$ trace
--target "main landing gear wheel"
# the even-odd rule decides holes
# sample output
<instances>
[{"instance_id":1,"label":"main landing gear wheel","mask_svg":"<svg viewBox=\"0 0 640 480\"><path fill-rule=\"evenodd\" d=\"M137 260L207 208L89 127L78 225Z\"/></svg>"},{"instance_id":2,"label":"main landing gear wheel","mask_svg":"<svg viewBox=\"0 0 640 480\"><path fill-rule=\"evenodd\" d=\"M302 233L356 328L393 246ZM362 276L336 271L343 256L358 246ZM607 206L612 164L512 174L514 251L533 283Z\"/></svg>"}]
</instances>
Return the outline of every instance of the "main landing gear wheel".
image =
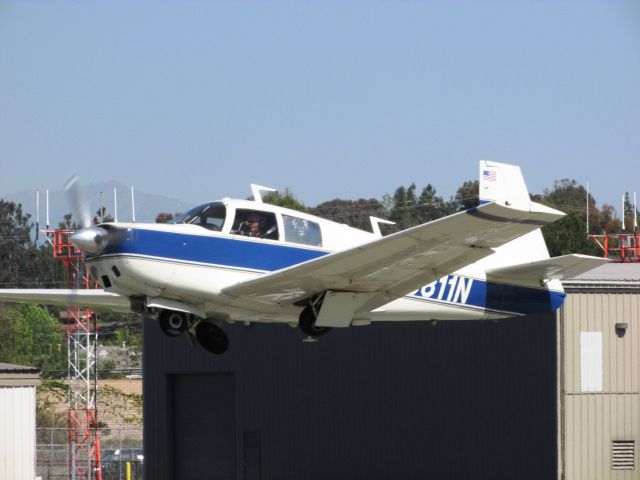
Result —
<instances>
[{"instance_id":1,"label":"main landing gear wheel","mask_svg":"<svg viewBox=\"0 0 640 480\"><path fill-rule=\"evenodd\" d=\"M229 343L228 337L221 328L214 324L206 321L202 321L196 325L195 330L197 341L203 348L212 353L217 354L222 354L228 349Z\"/></svg>"},{"instance_id":2,"label":"main landing gear wheel","mask_svg":"<svg viewBox=\"0 0 640 480\"><path fill-rule=\"evenodd\" d=\"M173 337L179 336L185 332L188 326L187 315L183 312L168 310L161 311L159 318L159 323L162 331L167 335Z\"/></svg>"},{"instance_id":3,"label":"main landing gear wheel","mask_svg":"<svg viewBox=\"0 0 640 480\"><path fill-rule=\"evenodd\" d=\"M302 332L307 336L315 338L324 335L332 329L329 327L319 327L315 325L316 317L310 305L304 309L300 315L299 322L299 326Z\"/></svg>"}]
</instances>

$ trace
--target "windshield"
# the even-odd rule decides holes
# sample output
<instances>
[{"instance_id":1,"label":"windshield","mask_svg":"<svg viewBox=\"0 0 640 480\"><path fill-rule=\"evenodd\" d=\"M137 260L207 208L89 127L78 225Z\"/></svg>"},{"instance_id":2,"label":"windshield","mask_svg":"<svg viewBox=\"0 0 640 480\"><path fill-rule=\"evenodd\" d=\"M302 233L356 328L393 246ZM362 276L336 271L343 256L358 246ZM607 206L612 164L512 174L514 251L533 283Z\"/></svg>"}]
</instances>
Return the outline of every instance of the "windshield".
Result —
<instances>
[{"instance_id":1,"label":"windshield","mask_svg":"<svg viewBox=\"0 0 640 480\"><path fill-rule=\"evenodd\" d=\"M198 225L214 231L221 231L223 226L226 214L226 209L223 203L215 202L199 206L189 210L173 219L167 223L178 224L189 224Z\"/></svg>"}]
</instances>

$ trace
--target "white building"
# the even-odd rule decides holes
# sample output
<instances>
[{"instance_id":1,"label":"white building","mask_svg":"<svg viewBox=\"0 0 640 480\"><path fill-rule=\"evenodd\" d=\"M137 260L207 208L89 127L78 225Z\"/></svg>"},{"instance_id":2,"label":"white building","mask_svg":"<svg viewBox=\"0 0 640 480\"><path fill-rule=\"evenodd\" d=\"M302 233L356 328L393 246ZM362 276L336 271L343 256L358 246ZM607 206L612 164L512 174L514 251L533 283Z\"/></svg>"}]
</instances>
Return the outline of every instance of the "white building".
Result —
<instances>
[{"instance_id":1,"label":"white building","mask_svg":"<svg viewBox=\"0 0 640 480\"><path fill-rule=\"evenodd\" d=\"M23 480L33 480L35 476L36 391L36 387L40 382L38 368L0 363L0 479Z\"/></svg>"},{"instance_id":2,"label":"white building","mask_svg":"<svg viewBox=\"0 0 640 480\"><path fill-rule=\"evenodd\" d=\"M638 443L640 439L640 263L605 265L563 283L568 296L559 314L558 330L559 356L559 478L565 480L639 479L640 475L638 460Z\"/></svg>"}]
</instances>

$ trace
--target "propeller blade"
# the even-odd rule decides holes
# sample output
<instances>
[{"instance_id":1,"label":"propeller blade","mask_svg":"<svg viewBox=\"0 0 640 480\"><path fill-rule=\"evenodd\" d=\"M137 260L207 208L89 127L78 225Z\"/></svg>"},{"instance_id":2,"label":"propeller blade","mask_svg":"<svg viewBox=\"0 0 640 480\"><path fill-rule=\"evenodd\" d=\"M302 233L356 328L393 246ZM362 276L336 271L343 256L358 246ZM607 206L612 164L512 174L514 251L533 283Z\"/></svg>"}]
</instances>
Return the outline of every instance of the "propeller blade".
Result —
<instances>
[{"instance_id":1,"label":"propeller blade","mask_svg":"<svg viewBox=\"0 0 640 480\"><path fill-rule=\"evenodd\" d=\"M77 174L72 174L65 184L64 189L66 195L73 213L79 222L81 228L87 228L91 226L91 217L90 208L85 196L79 184Z\"/></svg>"}]
</instances>

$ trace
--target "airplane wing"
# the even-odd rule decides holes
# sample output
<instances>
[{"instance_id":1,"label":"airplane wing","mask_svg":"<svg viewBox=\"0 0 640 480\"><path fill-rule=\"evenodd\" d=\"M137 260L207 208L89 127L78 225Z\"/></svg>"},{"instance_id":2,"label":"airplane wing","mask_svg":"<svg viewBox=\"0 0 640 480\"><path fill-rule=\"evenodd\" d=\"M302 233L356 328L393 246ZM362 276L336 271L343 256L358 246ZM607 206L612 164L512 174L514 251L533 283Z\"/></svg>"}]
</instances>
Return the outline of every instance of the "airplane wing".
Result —
<instances>
[{"instance_id":1,"label":"airplane wing","mask_svg":"<svg viewBox=\"0 0 640 480\"><path fill-rule=\"evenodd\" d=\"M524 281L530 280L561 279L571 278L604 264L609 263L609 259L578 254L572 254L531 262L513 265L487 270L487 276L498 277L509 280Z\"/></svg>"},{"instance_id":2,"label":"airplane wing","mask_svg":"<svg viewBox=\"0 0 640 480\"><path fill-rule=\"evenodd\" d=\"M368 293L372 296L360 310L373 309L493 253L492 249L562 217L564 213L532 202L529 211L519 210L492 203L484 205L393 234L350 249L334 253L224 289L224 293L233 296L241 296L265 303L291 304L327 290Z\"/></svg>"},{"instance_id":3,"label":"airplane wing","mask_svg":"<svg viewBox=\"0 0 640 480\"><path fill-rule=\"evenodd\" d=\"M130 312L130 303L127 297L97 289L76 290L70 289L0 289L0 301L23 303L31 303L51 305L67 306L71 305L106 309L126 312Z\"/></svg>"}]
</instances>

